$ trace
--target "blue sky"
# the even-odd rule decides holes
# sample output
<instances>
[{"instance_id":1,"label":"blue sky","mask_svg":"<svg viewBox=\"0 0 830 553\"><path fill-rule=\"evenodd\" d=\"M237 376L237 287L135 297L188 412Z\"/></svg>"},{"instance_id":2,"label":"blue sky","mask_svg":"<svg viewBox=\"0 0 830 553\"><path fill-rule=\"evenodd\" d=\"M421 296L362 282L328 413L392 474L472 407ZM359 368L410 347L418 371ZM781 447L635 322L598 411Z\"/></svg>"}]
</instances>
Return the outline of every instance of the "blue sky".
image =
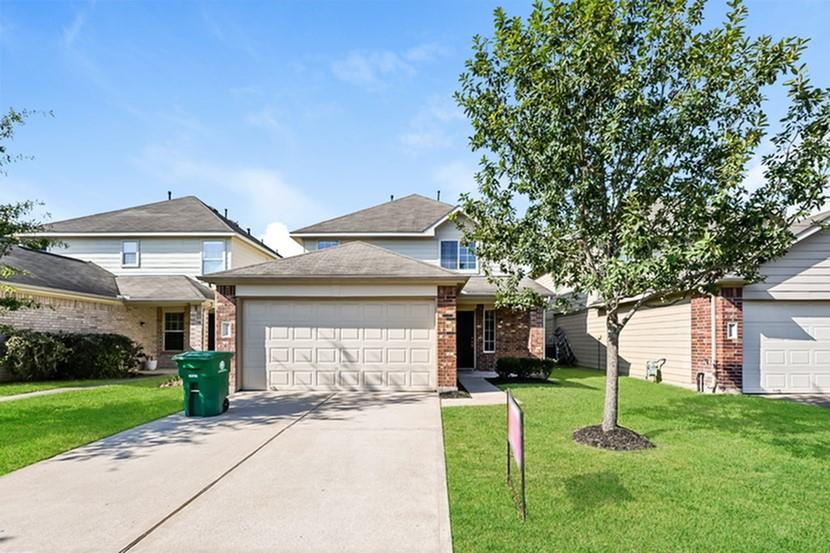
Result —
<instances>
[{"instance_id":1,"label":"blue sky","mask_svg":"<svg viewBox=\"0 0 830 553\"><path fill-rule=\"evenodd\" d=\"M491 34L493 7L503 5L509 13L527 14L531 2L330 1L326 2L57 2L0 0L0 106L54 111L54 117L34 117L18 133L13 149L36 158L10 166L8 177L0 177L0 201L39 198L55 220L165 199L168 189L178 196L195 194L285 250L284 231L413 192L453 200L460 192L472 189L477 157L467 149L468 125L451 98L475 33ZM798 35L813 40L805 56L814 83L830 87L830 0L749 0L751 34ZM772 115L779 115L784 104L777 93L770 98ZM710 0L709 16L723 14L723 2Z\"/></svg>"}]
</instances>

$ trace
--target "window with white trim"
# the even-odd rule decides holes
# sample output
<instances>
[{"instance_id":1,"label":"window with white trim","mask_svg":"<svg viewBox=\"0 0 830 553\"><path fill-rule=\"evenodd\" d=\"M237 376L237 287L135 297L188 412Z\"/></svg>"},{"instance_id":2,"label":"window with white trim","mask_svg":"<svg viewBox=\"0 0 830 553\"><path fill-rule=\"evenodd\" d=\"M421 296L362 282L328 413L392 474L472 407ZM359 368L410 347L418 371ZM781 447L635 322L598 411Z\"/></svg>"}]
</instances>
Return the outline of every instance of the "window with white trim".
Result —
<instances>
[{"instance_id":1,"label":"window with white trim","mask_svg":"<svg viewBox=\"0 0 830 553\"><path fill-rule=\"evenodd\" d=\"M496 314L494 310L484 310L483 317L483 351L486 353L491 353L495 352L496 342Z\"/></svg>"},{"instance_id":2,"label":"window with white trim","mask_svg":"<svg viewBox=\"0 0 830 553\"><path fill-rule=\"evenodd\" d=\"M122 267L140 267L140 246L139 241L133 240L122 241L121 262Z\"/></svg>"},{"instance_id":3,"label":"window with white trim","mask_svg":"<svg viewBox=\"0 0 830 553\"><path fill-rule=\"evenodd\" d=\"M163 329L164 335L163 351L184 351L185 316L184 312L164 312L164 325Z\"/></svg>"},{"instance_id":4,"label":"window with white trim","mask_svg":"<svg viewBox=\"0 0 830 553\"><path fill-rule=\"evenodd\" d=\"M339 240L317 240L317 250L322 250L338 246L339 244Z\"/></svg>"},{"instance_id":5,"label":"window with white trim","mask_svg":"<svg viewBox=\"0 0 830 553\"><path fill-rule=\"evenodd\" d=\"M233 323L229 321L222 321L221 323L220 336L223 338L229 338L233 336Z\"/></svg>"},{"instance_id":6,"label":"window with white trim","mask_svg":"<svg viewBox=\"0 0 830 553\"><path fill-rule=\"evenodd\" d=\"M477 260L474 245L469 246L465 246L456 240L444 240L440 242L440 267L452 270L477 270Z\"/></svg>"},{"instance_id":7,"label":"window with white trim","mask_svg":"<svg viewBox=\"0 0 830 553\"><path fill-rule=\"evenodd\" d=\"M202 274L208 274L220 271L225 270L226 266L226 261L225 240L216 240L214 241L204 241L202 251Z\"/></svg>"}]
</instances>

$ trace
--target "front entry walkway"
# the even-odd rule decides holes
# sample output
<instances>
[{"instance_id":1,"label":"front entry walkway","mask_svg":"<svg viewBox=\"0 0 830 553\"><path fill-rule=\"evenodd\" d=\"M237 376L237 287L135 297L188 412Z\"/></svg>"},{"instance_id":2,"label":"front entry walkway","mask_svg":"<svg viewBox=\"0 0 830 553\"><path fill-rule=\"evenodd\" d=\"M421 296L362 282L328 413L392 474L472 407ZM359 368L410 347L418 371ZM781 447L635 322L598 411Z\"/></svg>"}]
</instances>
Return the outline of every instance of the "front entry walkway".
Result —
<instances>
[{"instance_id":1,"label":"front entry walkway","mask_svg":"<svg viewBox=\"0 0 830 553\"><path fill-rule=\"evenodd\" d=\"M0 551L224 552L235 551L450 552L451 545L439 401L435 394L304 394L250 393L234 395L231 410L224 416L194 420L177 415L136 428L20 470L0 478Z\"/></svg>"}]
</instances>

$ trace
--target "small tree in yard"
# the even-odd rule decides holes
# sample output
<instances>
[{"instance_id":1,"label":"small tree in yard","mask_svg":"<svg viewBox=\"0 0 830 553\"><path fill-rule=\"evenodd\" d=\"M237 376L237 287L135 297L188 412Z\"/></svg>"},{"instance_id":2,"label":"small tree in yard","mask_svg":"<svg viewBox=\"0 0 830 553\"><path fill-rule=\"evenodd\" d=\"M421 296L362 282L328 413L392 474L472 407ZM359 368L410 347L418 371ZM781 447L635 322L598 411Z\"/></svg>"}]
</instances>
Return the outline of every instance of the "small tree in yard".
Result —
<instances>
[{"instance_id":1,"label":"small tree in yard","mask_svg":"<svg viewBox=\"0 0 830 553\"><path fill-rule=\"evenodd\" d=\"M35 232L41 227L40 223L30 219L31 212L38 204L32 201L23 202L0 204L0 279L6 279L19 272L18 269L4 263L2 258L16 245L21 244L36 248L44 248L48 243L42 239L22 239L19 234ZM22 155L9 153L8 144L13 138L16 126L24 124L26 118L34 112L28 111L17 111L11 108L8 113L0 117L0 174L6 176L8 164L26 158ZM0 310L16 310L21 308L34 306L33 302L18 298L10 293L9 286L3 286L0 282Z\"/></svg>"},{"instance_id":2,"label":"small tree in yard","mask_svg":"<svg viewBox=\"0 0 830 553\"><path fill-rule=\"evenodd\" d=\"M730 274L757 281L759 264L783 254L794 240L788 226L823 205L830 161L830 90L811 87L799 58L807 43L801 38L748 38L742 25L748 12L739 0L733 0L723 25L703 29L704 0L553 0L547 4L537 3L526 21L495 10L495 36L474 39L474 51L455 96L472 123L471 147L484 152L477 178L479 196L464 195L462 209L478 223L466 230L466 240L478 243L478 257L497 264L511 275L500 287L499 304L526 307L539 299L516 287L521 276L550 273L558 286L596 295L607 311L607 383L602 434L619 434L618 419L618 344L621 330L648 298L713 291L717 281ZM790 105L777 133L769 138L764 91L785 78ZM763 184L747 186L747 166L763 147ZM621 314L621 302L633 300L632 307Z\"/></svg>"}]
</instances>

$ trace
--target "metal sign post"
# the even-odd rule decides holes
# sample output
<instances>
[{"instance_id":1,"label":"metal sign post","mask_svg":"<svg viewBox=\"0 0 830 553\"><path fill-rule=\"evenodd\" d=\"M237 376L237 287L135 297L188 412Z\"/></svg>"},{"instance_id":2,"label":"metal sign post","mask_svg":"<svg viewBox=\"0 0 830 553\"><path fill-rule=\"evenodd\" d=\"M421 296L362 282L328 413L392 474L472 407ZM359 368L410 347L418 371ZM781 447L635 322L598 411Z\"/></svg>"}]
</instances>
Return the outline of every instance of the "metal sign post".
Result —
<instances>
[{"instance_id":1,"label":"metal sign post","mask_svg":"<svg viewBox=\"0 0 830 553\"><path fill-rule=\"evenodd\" d=\"M507 417L507 481L522 520L526 520L527 513L525 487L524 416L523 411L509 389L506 393ZM512 473L512 465L514 461L520 473L520 491L517 492Z\"/></svg>"}]
</instances>

